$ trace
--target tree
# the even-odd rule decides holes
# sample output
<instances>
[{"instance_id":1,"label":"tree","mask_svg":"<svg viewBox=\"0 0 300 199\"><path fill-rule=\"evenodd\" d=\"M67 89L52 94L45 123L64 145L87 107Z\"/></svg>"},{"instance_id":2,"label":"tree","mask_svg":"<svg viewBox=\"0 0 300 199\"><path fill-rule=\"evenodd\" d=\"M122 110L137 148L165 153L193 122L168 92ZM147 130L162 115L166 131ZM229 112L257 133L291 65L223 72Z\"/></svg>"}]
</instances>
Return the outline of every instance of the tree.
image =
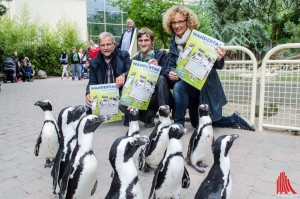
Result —
<instances>
[{"instance_id":1,"label":"tree","mask_svg":"<svg viewBox=\"0 0 300 199\"><path fill-rule=\"evenodd\" d=\"M169 8L176 4L183 4L183 0L163 0L165 1L157 0L151 0L147 1L141 0L111 0L111 4L114 6L119 6L121 10L127 12L129 17L133 19L137 27L149 27L155 34L156 40L160 40L163 46L156 46L159 48L163 47L164 48L168 48L168 45L170 36L164 30L162 21L163 13ZM156 42L156 44L160 42Z\"/></svg>"}]
</instances>

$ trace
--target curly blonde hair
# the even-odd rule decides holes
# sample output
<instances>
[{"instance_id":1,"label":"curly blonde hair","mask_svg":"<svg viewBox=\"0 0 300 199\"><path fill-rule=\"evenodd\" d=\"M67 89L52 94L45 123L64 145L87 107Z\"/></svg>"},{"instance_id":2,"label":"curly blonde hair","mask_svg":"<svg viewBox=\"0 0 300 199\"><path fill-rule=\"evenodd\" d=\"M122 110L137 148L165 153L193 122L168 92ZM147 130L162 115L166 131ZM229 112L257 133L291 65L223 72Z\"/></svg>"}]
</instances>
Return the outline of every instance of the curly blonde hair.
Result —
<instances>
[{"instance_id":1,"label":"curly blonde hair","mask_svg":"<svg viewBox=\"0 0 300 199\"><path fill-rule=\"evenodd\" d=\"M197 28L201 25L200 24L196 15L192 10L184 6L176 5L174 6L173 6L166 11L163 16L163 25L167 32L171 34L171 35L175 35L175 33L173 30L172 25L172 21L176 13L179 13L183 15L186 19L187 23L187 27L190 29L199 29Z\"/></svg>"}]
</instances>

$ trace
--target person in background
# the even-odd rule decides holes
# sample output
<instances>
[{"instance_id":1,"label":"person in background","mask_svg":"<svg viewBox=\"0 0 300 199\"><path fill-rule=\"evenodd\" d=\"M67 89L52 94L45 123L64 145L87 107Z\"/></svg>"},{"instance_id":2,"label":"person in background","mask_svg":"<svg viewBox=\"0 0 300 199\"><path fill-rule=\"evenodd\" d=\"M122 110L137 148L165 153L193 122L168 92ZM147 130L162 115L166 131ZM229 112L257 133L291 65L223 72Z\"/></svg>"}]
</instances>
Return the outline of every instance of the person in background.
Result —
<instances>
[{"instance_id":1,"label":"person in background","mask_svg":"<svg viewBox=\"0 0 300 199\"><path fill-rule=\"evenodd\" d=\"M22 74L20 70L21 66L21 65L20 61L17 61L16 68L16 72L17 82L21 81L22 77Z\"/></svg>"},{"instance_id":2,"label":"person in background","mask_svg":"<svg viewBox=\"0 0 300 199\"><path fill-rule=\"evenodd\" d=\"M17 63L19 60L17 53L17 51L14 51L13 54L12 58L16 66L17 66Z\"/></svg>"},{"instance_id":3,"label":"person in background","mask_svg":"<svg viewBox=\"0 0 300 199\"><path fill-rule=\"evenodd\" d=\"M72 75L72 80L75 80L75 76L77 75L78 80L81 80L81 76L80 73L81 75L79 64L80 60L80 56L79 55L76 51L76 47L72 47L72 50L70 54L71 63Z\"/></svg>"},{"instance_id":4,"label":"person in background","mask_svg":"<svg viewBox=\"0 0 300 199\"><path fill-rule=\"evenodd\" d=\"M62 72L61 79L63 79L64 75L66 75L68 79L69 77L69 76L67 68L68 60L68 56L66 52L66 50L64 50L60 57L60 62L62 65L63 70Z\"/></svg>"},{"instance_id":5,"label":"person in background","mask_svg":"<svg viewBox=\"0 0 300 199\"><path fill-rule=\"evenodd\" d=\"M90 46L91 48L96 47L98 47L97 43L96 45L94 41L95 40L90 39Z\"/></svg>"},{"instance_id":6,"label":"person in background","mask_svg":"<svg viewBox=\"0 0 300 199\"><path fill-rule=\"evenodd\" d=\"M216 47L216 49L218 56L213 66L201 91L192 86L184 81L179 79L175 71L177 65L178 57L180 57L183 52L188 39L193 28L194 29L198 29L199 23L196 15L188 8L184 6L173 6L164 13L163 18L163 25L167 32L169 32L172 36L169 47L169 65L171 70L169 73L170 80L176 82L173 89L174 103L173 117L175 122L184 125L185 119L186 109L189 108L190 119L193 127L196 128L198 124L198 106L201 104L208 104L209 108L209 113L212 120L212 125L216 127L227 127L243 129L253 131L255 130L252 124L251 124L237 112L235 112L230 116L226 117L222 116L222 108L227 102L227 100L222 85L218 75L216 69L223 69L224 65L224 61L223 56L225 55L225 51L223 47Z\"/></svg>"},{"instance_id":7,"label":"person in background","mask_svg":"<svg viewBox=\"0 0 300 199\"><path fill-rule=\"evenodd\" d=\"M118 49L129 51L129 50L133 36L133 34L135 30L134 23L132 19L128 18L126 22L127 28L121 36L119 44L118 43L117 48L120 48Z\"/></svg>"},{"instance_id":8,"label":"person in background","mask_svg":"<svg viewBox=\"0 0 300 199\"><path fill-rule=\"evenodd\" d=\"M116 87L118 88L121 96L122 85L124 85L126 76L127 76L130 66L130 57L128 52L121 50L117 49L114 37L111 33L107 32L102 32L99 36L99 42L100 50L98 54L95 58L90 61L90 70L89 81L86 88L85 102L88 109L87 114L92 114L91 108L92 102L90 96L90 85L116 83Z\"/></svg>"},{"instance_id":9,"label":"person in background","mask_svg":"<svg viewBox=\"0 0 300 199\"><path fill-rule=\"evenodd\" d=\"M33 80L35 73L33 69L32 68L31 62L29 62L27 66L26 68L25 66L25 70L27 74L27 81L29 82L33 82Z\"/></svg>"},{"instance_id":10,"label":"person in background","mask_svg":"<svg viewBox=\"0 0 300 199\"><path fill-rule=\"evenodd\" d=\"M84 67L83 66L83 61L84 57L83 54L83 50L84 49L80 48L78 54L80 59L79 63L80 73L80 78L81 78L84 76L82 75Z\"/></svg>"},{"instance_id":11,"label":"person in background","mask_svg":"<svg viewBox=\"0 0 300 199\"><path fill-rule=\"evenodd\" d=\"M155 65L161 66L160 74L157 82L155 85L155 90L152 96L147 110L139 110L139 120L145 123L145 128L150 128L155 126L154 119L155 114L158 110L159 106L164 105L170 105L172 100L172 95L170 91L170 87L169 83L170 83L168 76L169 70L168 62L168 58L167 54L165 50L158 50L153 48L154 40L154 33L150 29L146 28L140 28L137 34L137 41L140 51L136 56L131 59L134 60L140 61ZM120 104L119 109L126 115L130 114L126 106ZM128 126L130 123L124 123L124 126Z\"/></svg>"}]
</instances>

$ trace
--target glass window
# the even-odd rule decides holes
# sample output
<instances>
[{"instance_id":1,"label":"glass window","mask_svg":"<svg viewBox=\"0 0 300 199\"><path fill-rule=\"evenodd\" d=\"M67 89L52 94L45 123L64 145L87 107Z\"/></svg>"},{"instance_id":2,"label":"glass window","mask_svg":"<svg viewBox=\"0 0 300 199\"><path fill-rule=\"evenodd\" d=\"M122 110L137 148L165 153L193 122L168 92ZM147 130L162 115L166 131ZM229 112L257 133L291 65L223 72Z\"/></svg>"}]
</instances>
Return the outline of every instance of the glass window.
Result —
<instances>
[{"instance_id":1,"label":"glass window","mask_svg":"<svg viewBox=\"0 0 300 199\"><path fill-rule=\"evenodd\" d=\"M109 25L107 24L106 28L107 32L109 32L113 34L115 36L121 36L122 34L122 26L120 25Z\"/></svg>"},{"instance_id":2,"label":"glass window","mask_svg":"<svg viewBox=\"0 0 300 199\"><path fill-rule=\"evenodd\" d=\"M117 12L106 12L106 23L121 24L122 22L121 17L121 13Z\"/></svg>"},{"instance_id":3,"label":"glass window","mask_svg":"<svg viewBox=\"0 0 300 199\"><path fill-rule=\"evenodd\" d=\"M104 25L102 24L96 24L88 23L88 34L94 36L98 36L100 33L105 31Z\"/></svg>"},{"instance_id":4,"label":"glass window","mask_svg":"<svg viewBox=\"0 0 300 199\"><path fill-rule=\"evenodd\" d=\"M87 15L88 19L87 20L88 22L103 23L104 23L104 12L102 11L94 11L88 10Z\"/></svg>"},{"instance_id":5,"label":"glass window","mask_svg":"<svg viewBox=\"0 0 300 199\"><path fill-rule=\"evenodd\" d=\"M128 18L128 14L126 13L122 13L123 17L123 24L126 24L126 22Z\"/></svg>"},{"instance_id":6,"label":"glass window","mask_svg":"<svg viewBox=\"0 0 300 199\"><path fill-rule=\"evenodd\" d=\"M88 9L95 10L103 10L104 8L104 0L87 0L87 9L90 10Z\"/></svg>"}]
</instances>

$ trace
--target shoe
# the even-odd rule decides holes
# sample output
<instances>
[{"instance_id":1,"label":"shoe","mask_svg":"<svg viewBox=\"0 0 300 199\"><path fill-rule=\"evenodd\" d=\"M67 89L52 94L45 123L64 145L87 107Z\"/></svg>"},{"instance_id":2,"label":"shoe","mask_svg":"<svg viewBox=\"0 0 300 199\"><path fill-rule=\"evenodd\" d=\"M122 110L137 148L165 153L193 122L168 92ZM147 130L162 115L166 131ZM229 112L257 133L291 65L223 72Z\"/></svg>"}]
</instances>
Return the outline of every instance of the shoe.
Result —
<instances>
[{"instance_id":1,"label":"shoe","mask_svg":"<svg viewBox=\"0 0 300 199\"><path fill-rule=\"evenodd\" d=\"M253 125L245 118L236 111L232 114L231 118L233 119L233 127L238 129L242 129L251 131L255 131L255 129Z\"/></svg>"},{"instance_id":2,"label":"shoe","mask_svg":"<svg viewBox=\"0 0 300 199\"><path fill-rule=\"evenodd\" d=\"M143 125L147 128L151 128L155 126L154 117L150 117L152 118L148 118L148 122Z\"/></svg>"}]
</instances>

